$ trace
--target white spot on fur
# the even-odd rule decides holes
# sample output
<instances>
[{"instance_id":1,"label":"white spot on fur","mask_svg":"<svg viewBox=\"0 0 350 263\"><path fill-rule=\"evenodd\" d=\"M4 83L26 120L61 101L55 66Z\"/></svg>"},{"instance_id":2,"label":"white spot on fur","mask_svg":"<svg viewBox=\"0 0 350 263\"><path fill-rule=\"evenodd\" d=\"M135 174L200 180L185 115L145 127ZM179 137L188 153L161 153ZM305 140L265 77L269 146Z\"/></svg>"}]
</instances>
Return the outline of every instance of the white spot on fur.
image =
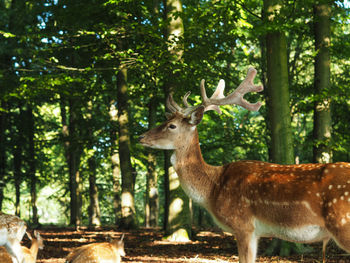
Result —
<instances>
[{"instance_id":1,"label":"white spot on fur","mask_svg":"<svg viewBox=\"0 0 350 263\"><path fill-rule=\"evenodd\" d=\"M345 218L342 218L341 221L341 225L347 224L345 223L347 222Z\"/></svg>"},{"instance_id":2,"label":"white spot on fur","mask_svg":"<svg viewBox=\"0 0 350 263\"><path fill-rule=\"evenodd\" d=\"M329 185L328 189L331 190L333 187L333 185Z\"/></svg>"}]
</instances>

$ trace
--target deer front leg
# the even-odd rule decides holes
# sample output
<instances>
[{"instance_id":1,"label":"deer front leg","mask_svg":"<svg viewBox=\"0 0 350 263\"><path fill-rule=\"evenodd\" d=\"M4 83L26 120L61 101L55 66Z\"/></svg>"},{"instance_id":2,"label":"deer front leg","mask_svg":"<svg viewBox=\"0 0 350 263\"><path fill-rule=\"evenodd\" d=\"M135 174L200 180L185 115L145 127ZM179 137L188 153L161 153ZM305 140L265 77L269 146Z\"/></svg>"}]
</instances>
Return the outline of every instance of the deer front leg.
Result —
<instances>
[{"instance_id":1,"label":"deer front leg","mask_svg":"<svg viewBox=\"0 0 350 263\"><path fill-rule=\"evenodd\" d=\"M241 263L254 263L256 258L257 251L258 237L253 233L255 232L240 232L242 233L235 234L237 242L238 249L239 261Z\"/></svg>"}]
</instances>

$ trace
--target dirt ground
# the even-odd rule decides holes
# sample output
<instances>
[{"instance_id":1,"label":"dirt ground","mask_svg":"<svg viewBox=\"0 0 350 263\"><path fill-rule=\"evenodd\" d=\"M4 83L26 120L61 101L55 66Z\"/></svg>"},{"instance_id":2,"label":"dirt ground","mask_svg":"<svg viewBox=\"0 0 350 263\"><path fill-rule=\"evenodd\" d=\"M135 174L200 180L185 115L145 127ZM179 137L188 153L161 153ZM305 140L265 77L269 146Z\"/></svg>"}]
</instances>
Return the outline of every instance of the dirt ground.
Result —
<instances>
[{"instance_id":1,"label":"dirt ground","mask_svg":"<svg viewBox=\"0 0 350 263\"><path fill-rule=\"evenodd\" d=\"M180 243L165 241L162 240L163 235L162 231L153 229L144 229L122 232L112 228L103 228L96 230L90 230L83 228L78 231L67 228L46 228L38 230L45 241L45 246L43 250L39 252L37 262L44 263L64 263L66 257L70 251L79 246L89 243L106 241L108 235L114 238L118 238L124 233L126 257L123 258L123 262L143 262L147 263L164 262L170 262L174 263L185 262L197 262L201 263L222 262L238 262L237 247L233 236L226 233L211 231L198 231L195 236L193 241L185 243ZM262 238L259 243L259 250L257 262L278 262L282 263L301 262L313 263L322 262L322 244L318 243L312 245L314 252L306 255L294 255L287 257L271 257L263 256L262 253L271 240ZM343 251L337 248L333 242L330 242L327 247L327 262L342 263L350 262L350 256ZM29 240L26 237L23 242L27 247L30 243Z\"/></svg>"}]
</instances>

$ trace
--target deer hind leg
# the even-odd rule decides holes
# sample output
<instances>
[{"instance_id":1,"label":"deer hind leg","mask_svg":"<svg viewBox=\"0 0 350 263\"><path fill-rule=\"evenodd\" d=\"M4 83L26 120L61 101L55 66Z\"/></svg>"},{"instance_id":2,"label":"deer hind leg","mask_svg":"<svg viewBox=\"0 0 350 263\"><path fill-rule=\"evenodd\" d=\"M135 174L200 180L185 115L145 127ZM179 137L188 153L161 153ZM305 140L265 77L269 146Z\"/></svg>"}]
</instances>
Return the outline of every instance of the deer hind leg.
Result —
<instances>
[{"instance_id":1,"label":"deer hind leg","mask_svg":"<svg viewBox=\"0 0 350 263\"><path fill-rule=\"evenodd\" d=\"M254 263L256 258L257 250L258 239L255 235L253 231L252 233L243 233L236 235L238 234L235 235L237 242L238 249L239 261L241 263Z\"/></svg>"},{"instance_id":2,"label":"deer hind leg","mask_svg":"<svg viewBox=\"0 0 350 263\"><path fill-rule=\"evenodd\" d=\"M336 214L336 215L331 217L331 218L332 219L327 222L326 226L328 230L331 234L332 235L332 239L336 242L338 246L348 252L350 252L350 213L345 213L347 214Z\"/></svg>"}]
</instances>

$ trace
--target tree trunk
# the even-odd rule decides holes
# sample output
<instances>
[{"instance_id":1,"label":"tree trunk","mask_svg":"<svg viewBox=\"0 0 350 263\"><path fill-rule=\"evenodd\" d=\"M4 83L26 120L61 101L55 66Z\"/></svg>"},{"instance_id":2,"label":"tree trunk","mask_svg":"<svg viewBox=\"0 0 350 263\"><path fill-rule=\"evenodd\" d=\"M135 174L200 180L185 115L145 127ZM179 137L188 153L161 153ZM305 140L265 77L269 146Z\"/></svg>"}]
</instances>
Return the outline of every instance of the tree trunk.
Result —
<instances>
[{"instance_id":1,"label":"tree trunk","mask_svg":"<svg viewBox=\"0 0 350 263\"><path fill-rule=\"evenodd\" d=\"M89 210L89 226L101 226L100 215L100 211L98 193L98 189L96 183L96 159L94 155L88 159L89 179L89 197L90 201Z\"/></svg>"},{"instance_id":2,"label":"tree trunk","mask_svg":"<svg viewBox=\"0 0 350 263\"><path fill-rule=\"evenodd\" d=\"M320 163L327 163L332 161L332 155L330 147L331 133L331 127L332 123L331 116L330 98L322 95L327 93L331 85L330 76L330 37L331 9L330 4L322 3L314 6L314 32L316 55L315 60L314 93L316 97L314 108L314 125L313 134L315 143L313 149L313 161Z\"/></svg>"},{"instance_id":3,"label":"tree trunk","mask_svg":"<svg viewBox=\"0 0 350 263\"><path fill-rule=\"evenodd\" d=\"M88 150L92 152L92 155L90 155L87 162L88 164L88 172L87 170L89 181L89 206L88 210L89 218L89 227L101 226L100 215L100 208L99 203L98 188L96 182L97 165L96 162L96 152L94 149L95 142L93 123L94 122L93 118L94 114L93 109L93 102L89 100L88 105L88 113L86 114L87 122L87 136L88 134L87 144Z\"/></svg>"},{"instance_id":4,"label":"tree trunk","mask_svg":"<svg viewBox=\"0 0 350 263\"><path fill-rule=\"evenodd\" d=\"M125 68L118 71L117 78L118 117L119 129L119 156L122 179L121 213L120 227L126 229L130 229L136 227L136 220L134 198L134 178L130 155L130 145L128 105L129 101L128 100L127 74L127 70Z\"/></svg>"},{"instance_id":5,"label":"tree trunk","mask_svg":"<svg viewBox=\"0 0 350 263\"><path fill-rule=\"evenodd\" d=\"M115 224L118 225L121 217L121 200L120 196L121 190L121 185L120 166L118 150L118 142L116 134L117 134L117 111L115 108L115 102L113 99L110 104L110 109L111 127L110 131L111 145L111 164L112 172L113 194L113 206L115 218Z\"/></svg>"},{"instance_id":6,"label":"tree trunk","mask_svg":"<svg viewBox=\"0 0 350 263\"><path fill-rule=\"evenodd\" d=\"M267 95L268 115L271 138L271 151L270 160L273 162L283 164L290 164L294 163L293 141L291 126L291 116L289 102L290 99L289 94L288 78L287 59L287 51L286 38L284 32L272 31L267 33L266 38L267 79ZM279 9L284 4L280 1L270 0L264 0L264 11L268 20L275 19L271 12L275 11L276 6L280 6Z\"/></svg>"},{"instance_id":7,"label":"tree trunk","mask_svg":"<svg viewBox=\"0 0 350 263\"><path fill-rule=\"evenodd\" d=\"M36 183L37 185L36 170L35 145L34 142L34 129L35 129L33 112L32 107L28 105L27 112L27 133L29 146L28 153L28 160L29 172L28 172L30 180L31 198L32 217L32 221L33 225L37 226L39 224L38 215L37 205L36 204L37 198Z\"/></svg>"},{"instance_id":8,"label":"tree trunk","mask_svg":"<svg viewBox=\"0 0 350 263\"><path fill-rule=\"evenodd\" d=\"M80 173L79 169L80 161L80 150L78 149L78 145L75 124L76 126L77 114L78 109L71 99L69 102L69 121L67 121L67 114L65 106L65 103L62 99L61 104L62 132L63 136L67 162L69 171L69 179L70 201L70 224L78 227L81 223L81 196L79 184L80 184Z\"/></svg>"},{"instance_id":9,"label":"tree trunk","mask_svg":"<svg viewBox=\"0 0 350 263\"><path fill-rule=\"evenodd\" d=\"M148 164L147 169L148 171L146 181L146 194L145 217L145 223L146 227L153 227L157 226L158 220L158 208L159 204L158 187L157 178L158 180L158 175L156 169L157 164L156 159L156 153L152 150L148 150ZM149 109L149 119L148 117L149 129L156 126L156 117L157 103L155 97L152 97L150 101L148 109Z\"/></svg>"},{"instance_id":10,"label":"tree trunk","mask_svg":"<svg viewBox=\"0 0 350 263\"><path fill-rule=\"evenodd\" d=\"M6 107L4 102L2 102L0 106L0 107L4 109L4 111L0 111L0 211L2 211L2 207L4 196L5 179L6 167L6 141L5 134L7 122L6 123L7 115L5 111L6 111Z\"/></svg>"},{"instance_id":11,"label":"tree trunk","mask_svg":"<svg viewBox=\"0 0 350 263\"><path fill-rule=\"evenodd\" d=\"M23 147L24 143L23 138L24 138L23 131L24 133L23 124L24 120L25 122L24 113L21 107L20 110L19 117L15 120L17 128L17 133L14 137L14 152L13 156L14 170L15 194L16 198L15 199L15 215L19 216L20 218L20 187L22 180L22 175L23 153Z\"/></svg>"},{"instance_id":12,"label":"tree trunk","mask_svg":"<svg viewBox=\"0 0 350 263\"><path fill-rule=\"evenodd\" d=\"M169 184L164 186L169 189L169 202L168 221L166 231L167 239L183 241L188 240L191 236L191 216L189 206L189 199L180 186L180 182L175 170L172 168L166 168L169 176ZM179 40L183 35L184 30L182 18L176 14L182 11L182 4L181 0L164 0L164 12L166 18L169 22L165 35L170 43L168 47L169 52L173 55L172 58L175 61L169 61L170 65L177 61L181 60L183 52L183 46L179 44ZM178 83L176 81L180 78L171 71L168 79L164 86L165 90L165 95L168 96L169 92L174 91Z\"/></svg>"}]
</instances>

